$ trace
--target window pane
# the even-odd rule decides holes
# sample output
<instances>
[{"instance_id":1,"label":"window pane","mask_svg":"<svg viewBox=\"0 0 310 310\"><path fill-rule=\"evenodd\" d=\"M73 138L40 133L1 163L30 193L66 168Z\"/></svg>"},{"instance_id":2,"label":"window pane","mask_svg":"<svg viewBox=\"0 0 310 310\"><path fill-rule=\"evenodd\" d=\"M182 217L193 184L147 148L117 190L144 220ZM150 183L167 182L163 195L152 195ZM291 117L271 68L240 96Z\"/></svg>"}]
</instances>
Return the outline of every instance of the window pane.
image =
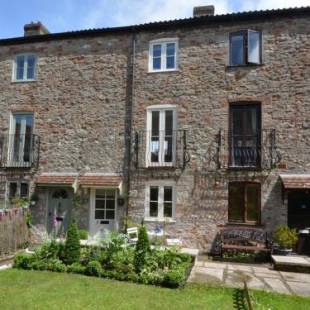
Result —
<instances>
[{"instance_id":1,"label":"window pane","mask_svg":"<svg viewBox=\"0 0 310 310\"><path fill-rule=\"evenodd\" d=\"M95 219L105 219L105 217L104 212L106 211L102 210L95 210Z\"/></svg>"},{"instance_id":2,"label":"window pane","mask_svg":"<svg viewBox=\"0 0 310 310\"><path fill-rule=\"evenodd\" d=\"M35 65L35 56L31 55L30 54L27 58L27 63L28 67L34 67Z\"/></svg>"},{"instance_id":3,"label":"window pane","mask_svg":"<svg viewBox=\"0 0 310 310\"><path fill-rule=\"evenodd\" d=\"M247 205L246 207L247 221L253 221L258 222L259 218L259 204L260 198L259 200L260 190L260 185L256 184L248 184L247 187Z\"/></svg>"},{"instance_id":4,"label":"window pane","mask_svg":"<svg viewBox=\"0 0 310 310\"><path fill-rule=\"evenodd\" d=\"M175 54L175 43L168 43L167 46L167 50L166 52L167 56L174 56Z\"/></svg>"},{"instance_id":5,"label":"window pane","mask_svg":"<svg viewBox=\"0 0 310 310\"><path fill-rule=\"evenodd\" d=\"M106 200L106 208L109 209L115 209L115 200L108 200L110 199Z\"/></svg>"},{"instance_id":6,"label":"window pane","mask_svg":"<svg viewBox=\"0 0 310 310\"><path fill-rule=\"evenodd\" d=\"M235 35L231 35L230 42L230 64L233 65L238 65L243 64L245 63L244 58L244 35L242 34L233 34Z\"/></svg>"},{"instance_id":7,"label":"window pane","mask_svg":"<svg viewBox=\"0 0 310 310\"><path fill-rule=\"evenodd\" d=\"M158 217L158 202L150 202L150 216L153 217Z\"/></svg>"},{"instance_id":8,"label":"window pane","mask_svg":"<svg viewBox=\"0 0 310 310\"><path fill-rule=\"evenodd\" d=\"M33 79L34 79L34 69L35 71L34 67L28 67L27 70L27 79L30 79L28 80Z\"/></svg>"},{"instance_id":9,"label":"window pane","mask_svg":"<svg viewBox=\"0 0 310 310\"><path fill-rule=\"evenodd\" d=\"M115 211L113 210L107 210L106 213L106 219L110 219L111 220L115 219Z\"/></svg>"},{"instance_id":10,"label":"window pane","mask_svg":"<svg viewBox=\"0 0 310 310\"><path fill-rule=\"evenodd\" d=\"M172 202L172 194L173 190L172 187L164 187L164 201L167 202Z\"/></svg>"},{"instance_id":11,"label":"window pane","mask_svg":"<svg viewBox=\"0 0 310 310\"><path fill-rule=\"evenodd\" d=\"M23 80L24 67L23 69L23 67L21 68L17 68L16 73L16 80Z\"/></svg>"},{"instance_id":12,"label":"window pane","mask_svg":"<svg viewBox=\"0 0 310 310\"><path fill-rule=\"evenodd\" d=\"M152 136L158 136L159 134L159 111L153 111L152 114Z\"/></svg>"},{"instance_id":13,"label":"window pane","mask_svg":"<svg viewBox=\"0 0 310 310\"><path fill-rule=\"evenodd\" d=\"M150 201L158 201L158 187L150 187Z\"/></svg>"},{"instance_id":14,"label":"window pane","mask_svg":"<svg viewBox=\"0 0 310 310\"><path fill-rule=\"evenodd\" d=\"M173 111L169 110L165 111L165 134L168 135L172 135L173 131Z\"/></svg>"},{"instance_id":15,"label":"window pane","mask_svg":"<svg viewBox=\"0 0 310 310\"><path fill-rule=\"evenodd\" d=\"M164 217L172 217L172 204L171 202L167 203L169 202L165 202L164 205Z\"/></svg>"},{"instance_id":16,"label":"window pane","mask_svg":"<svg viewBox=\"0 0 310 310\"><path fill-rule=\"evenodd\" d=\"M161 58L153 58L153 69L156 70L160 70L161 68Z\"/></svg>"},{"instance_id":17,"label":"window pane","mask_svg":"<svg viewBox=\"0 0 310 310\"><path fill-rule=\"evenodd\" d=\"M106 190L106 197L112 199L116 198L115 197L115 190L111 189L113 190Z\"/></svg>"},{"instance_id":18,"label":"window pane","mask_svg":"<svg viewBox=\"0 0 310 310\"><path fill-rule=\"evenodd\" d=\"M104 209L105 207L105 200L96 200L96 203L95 208L98 209Z\"/></svg>"},{"instance_id":19,"label":"window pane","mask_svg":"<svg viewBox=\"0 0 310 310\"><path fill-rule=\"evenodd\" d=\"M242 184L230 183L229 186L229 211L228 209L229 216L229 220L232 221L244 221L244 185Z\"/></svg>"},{"instance_id":20,"label":"window pane","mask_svg":"<svg viewBox=\"0 0 310 310\"><path fill-rule=\"evenodd\" d=\"M21 183L20 188L20 197L23 198L27 198L28 196L28 183Z\"/></svg>"},{"instance_id":21,"label":"window pane","mask_svg":"<svg viewBox=\"0 0 310 310\"><path fill-rule=\"evenodd\" d=\"M248 30L248 62L251 63L259 64L260 62L260 32Z\"/></svg>"},{"instance_id":22,"label":"window pane","mask_svg":"<svg viewBox=\"0 0 310 310\"><path fill-rule=\"evenodd\" d=\"M175 67L175 58L174 56L172 57L167 57L166 62L166 68L169 69L174 69Z\"/></svg>"},{"instance_id":23,"label":"window pane","mask_svg":"<svg viewBox=\"0 0 310 310\"><path fill-rule=\"evenodd\" d=\"M155 44L157 45L153 45L153 58L156 57L161 57L161 52L162 48L161 44Z\"/></svg>"},{"instance_id":24,"label":"window pane","mask_svg":"<svg viewBox=\"0 0 310 310\"><path fill-rule=\"evenodd\" d=\"M17 183L15 182L11 182L9 185L9 198L13 198L17 196Z\"/></svg>"},{"instance_id":25,"label":"window pane","mask_svg":"<svg viewBox=\"0 0 310 310\"><path fill-rule=\"evenodd\" d=\"M22 54L21 56L17 56L16 59L16 79L18 80L22 80L23 78L24 68L24 64L25 58Z\"/></svg>"}]
</instances>

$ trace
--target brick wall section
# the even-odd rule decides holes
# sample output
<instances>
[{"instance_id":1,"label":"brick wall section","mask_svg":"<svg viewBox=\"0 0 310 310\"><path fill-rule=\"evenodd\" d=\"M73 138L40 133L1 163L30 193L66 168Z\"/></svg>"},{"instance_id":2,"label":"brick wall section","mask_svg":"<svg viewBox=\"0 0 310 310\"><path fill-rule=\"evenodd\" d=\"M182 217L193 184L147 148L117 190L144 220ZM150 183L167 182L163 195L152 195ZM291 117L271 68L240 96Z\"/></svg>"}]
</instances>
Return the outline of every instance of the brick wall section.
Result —
<instances>
[{"instance_id":1,"label":"brick wall section","mask_svg":"<svg viewBox=\"0 0 310 310\"><path fill-rule=\"evenodd\" d=\"M136 171L132 186L132 196L130 214L139 222L144 214L144 203L145 180L168 178L176 181L177 189L176 223L167 225L166 229L167 233L176 236L182 236L187 246L210 250L219 227L227 222L228 200L228 180L260 181L262 185L262 223L269 232L279 223L287 223L287 208L283 205L281 183L278 176L279 172L309 172L310 149L309 145L310 128L309 124L310 106L310 24L309 19L295 19L291 18L257 23L253 22L223 26L219 25L194 29L146 33L139 34L137 41L136 74L134 116L134 129L139 130L146 128L146 110L148 106L156 104L177 104L178 128L188 129L187 139L191 160L184 172L157 169ZM229 102L240 100L260 101L262 105L262 129L275 128L278 151L282 154L282 166L287 168L252 172L248 171L231 171L225 168L217 169L212 157L215 153L215 137L220 129L228 130ZM263 66L236 68L228 68L229 33L243 29L255 29L263 31ZM148 41L164 37L168 38L179 37L179 71L171 73L148 73ZM153 222L150 226L158 224Z\"/></svg>"}]
</instances>

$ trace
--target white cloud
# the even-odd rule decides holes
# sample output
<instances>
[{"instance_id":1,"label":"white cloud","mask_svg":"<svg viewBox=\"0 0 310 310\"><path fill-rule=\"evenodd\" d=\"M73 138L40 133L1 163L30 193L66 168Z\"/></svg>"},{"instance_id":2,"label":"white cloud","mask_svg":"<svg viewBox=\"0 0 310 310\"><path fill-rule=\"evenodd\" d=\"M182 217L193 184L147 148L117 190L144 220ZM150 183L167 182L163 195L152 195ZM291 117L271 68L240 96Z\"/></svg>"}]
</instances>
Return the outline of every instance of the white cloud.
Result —
<instances>
[{"instance_id":1,"label":"white cloud","mask_svg":"<svg viewBox=\"0 0 310 310\"><path fill-rule=\"evenodd\" d=\"M92 28L106 26L122 26L157 21L168 20L180 18L184 18L192 16L193 6L215 4L215 14L222 14L229 13L233 11L244 11L282 8L306 6L310 6L310 0L222 0L153 0L87 0L89 5L90 9L81 20L81 24L82 28Z\"/></svg>"}]
</instances>

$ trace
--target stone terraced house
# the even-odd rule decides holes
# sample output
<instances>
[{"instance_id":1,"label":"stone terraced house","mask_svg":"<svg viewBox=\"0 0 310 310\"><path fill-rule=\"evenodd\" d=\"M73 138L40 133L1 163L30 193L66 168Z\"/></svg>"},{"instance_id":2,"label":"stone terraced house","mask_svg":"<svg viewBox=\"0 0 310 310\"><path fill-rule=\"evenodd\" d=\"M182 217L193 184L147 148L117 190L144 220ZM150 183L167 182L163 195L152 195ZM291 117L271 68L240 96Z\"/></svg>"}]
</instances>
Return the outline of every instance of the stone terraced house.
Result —
<instances>
[{"instance_id":1,"label":"stone terraced house","mask_svg":"<svg viewBox=\"0 0 310 310\"><path fill-rule=\"evenodd\" d=\"M20 198L29 198L35 202L31 207L33 222L38 231L46 231L50 234L63 235L72 216L76 219L80 228L87 229L93 238L107 229L122 230L127 218L136 223L144 222L150 231L161 229L168 237L181 239L184 246L209 251L215 247L218 230L225 225L245 225L263 227L269 234L280 223L297 228L310 227L310 7L214 15L214 6L194 8L193 18L122 27L97 29L50 34L40 22L26 25L24 37L0 39L0 164L0 194L3 207L8 207Z\"/></svg>"}]
</instances>

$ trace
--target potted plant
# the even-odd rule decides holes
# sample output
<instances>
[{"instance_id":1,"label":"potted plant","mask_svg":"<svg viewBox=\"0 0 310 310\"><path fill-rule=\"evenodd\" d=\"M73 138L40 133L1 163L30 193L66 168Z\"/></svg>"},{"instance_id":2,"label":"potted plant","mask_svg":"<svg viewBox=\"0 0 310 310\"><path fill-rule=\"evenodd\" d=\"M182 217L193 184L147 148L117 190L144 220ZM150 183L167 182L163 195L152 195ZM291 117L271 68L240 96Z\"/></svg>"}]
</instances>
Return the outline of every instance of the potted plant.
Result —
<instances>
[{"instance_id":1,"label":"potted plant","mask_svg":"<svg viewBox=\"0 0 310 310\"><path fill-rule=\"evenodd\" d=\"M287 255L291 253L293 248L296 243L298 239L298 235L295 229L291 229L285 225L281 225L277 226L274 232L274 243L276 243L278 247L274 249L275 254L283 255Z\"/></svg>"}]
</instances>

